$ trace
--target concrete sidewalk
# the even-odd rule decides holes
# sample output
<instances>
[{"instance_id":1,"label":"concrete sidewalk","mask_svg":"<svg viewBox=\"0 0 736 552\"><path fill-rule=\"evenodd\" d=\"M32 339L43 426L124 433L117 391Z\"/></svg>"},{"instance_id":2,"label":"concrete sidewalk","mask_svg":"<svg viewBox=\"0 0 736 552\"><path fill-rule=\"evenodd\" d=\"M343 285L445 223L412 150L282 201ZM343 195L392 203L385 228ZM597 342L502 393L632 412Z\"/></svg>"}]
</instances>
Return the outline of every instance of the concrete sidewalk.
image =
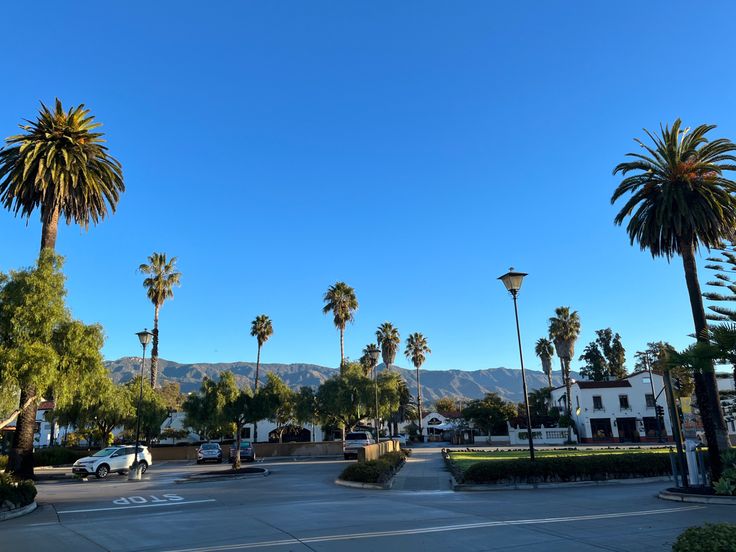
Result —
<instances>
[{"instance_id":1,"label":"concrete sidewalk","mask_svg":"<svg viewBox=\"0 0 736 552\"><path fill-rule=\"evenodd\" d=\"M413 491L452 491L452 486L450 480L450 473L447 471L439 448L413 448L412 453L404 466L395 477L392 490Z\"/></svg>"}]
</instances>

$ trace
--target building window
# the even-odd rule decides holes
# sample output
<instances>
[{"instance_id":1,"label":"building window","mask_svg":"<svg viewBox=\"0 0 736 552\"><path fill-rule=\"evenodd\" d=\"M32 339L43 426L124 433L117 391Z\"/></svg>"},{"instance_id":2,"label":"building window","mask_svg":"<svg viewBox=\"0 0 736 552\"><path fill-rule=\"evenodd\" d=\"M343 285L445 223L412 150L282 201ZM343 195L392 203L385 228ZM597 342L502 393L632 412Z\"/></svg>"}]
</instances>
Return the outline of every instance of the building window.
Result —
<instances>
[{"instance_id":1,"label":"building window","mask_svg":"<svg viewBox=\"0 0 736 552\"><path fill-rule=\"evenodd\" d=\"M654 408L656 405L654 395L650 394L646 394L646 404L647 408Z\"/></svg>"},{"instance_id":2,"label":"building window","mask_svg":"<svg viewBox=\"0 0 736 552\"><path fill-rule=\"evenodd\" d=\"M602 396L593 396L593 406L594 410L603 410Z\"/></svg>"},{"instance_id":3,"label":"building window","mask_svg":"<svg viewBox=\"0 0 736 552\"><path fill-rule=\"evenodd\" d=\"M629 401L627 395L619 395L619 401L621 410L622 409L630 409Z\"/></svg>"}]
</instances>

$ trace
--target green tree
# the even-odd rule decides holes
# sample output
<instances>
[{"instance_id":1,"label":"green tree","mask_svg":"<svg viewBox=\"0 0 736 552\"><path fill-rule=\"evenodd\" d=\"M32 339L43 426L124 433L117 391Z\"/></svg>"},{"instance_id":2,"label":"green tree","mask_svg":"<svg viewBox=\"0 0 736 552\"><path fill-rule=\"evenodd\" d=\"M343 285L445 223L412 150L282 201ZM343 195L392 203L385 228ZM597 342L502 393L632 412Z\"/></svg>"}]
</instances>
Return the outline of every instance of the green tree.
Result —
<instances>
[{"instance_id":1,"label":"green tree","mask_svg":"<svg viewBox=\"0 0 736 552\"><path fill-rule=\"evenodd\" d=\"M160 395L165 405L170 412L177 412L181 410L184 401L186 397L180 390L180 384L177 382L165 382L158 390Z\"/></svg>"},{"instance_id":2,"label":"green tree","mask_svg":"<svg viewBox=\"0 0 736 552\"><path fill-rule=\"evenodd\" d=\"M420 368L425 361L427 354L431 354L431 350L428 345L426 338L421 333L415 332L406 339L405 352L406 358L410 360L416 369L417 395L417 412L422 413L421 399ZM420 414L418 421L419 433L422 436L422 419Z\"/></svg>"},{"instance_id":3,"label":"green tree","mask_svg":"<svg viewBox=\"0 0 736 552\"><path fill-rule=\"evenodd\" d=\"M381 349L382 359L386 369L391 369L390 368L394 361L400 344L400 335L396 327L391 322L384 322L377 328L376 335L378 345Z\"/></svg>"},{"instance_id":4,"label":"green tree","mask_svg":"<svg viewBox=\"0 0 736 552\"><path fill-rule=\"evenodd\" d=\"M708 305L709 313L705 316L709 320L727 322L736 322L736 309L728 305L736 301L736 284L730 275L736 272L736 244L732 241L718 246L720 256L710 257L706 260L716 264L708 264L705 268L715 271L715 280L708 281L707 285L713 287L714 291L703 292L703 298L721 304Z\"/></svg>"},{"instance_id":5,"label":"green tree","mask_svg":"<svg viewBox=\"0 0 736 552\"><path fill-rule=\"evenodd\" d=\"M227 382L223 385L209 378L205 377L202 382L199 392L189 395L183 405L185 416L185 425L192 428L206 440L210 440L216 436L226 434L229 430L229 422L225 414L225 405L228 399L227 392Z\"/></svg>"},{"instance_id":6,"label":"green tree","mask_svg":"<svg viewBox=\"0 0 736 552\"><path fill-rule=\"evenodd\" d=\"M230 430L235 436L235 450L240 451L242 436L242 429L246 423L252 423L265 416L264 401L253 395L248 388L239 389L234 376L229 370L221 373L218 388L224 398L223 409L223 417L231 426ZM234 454L233 468L237 471L241 466L240 453Z\"/></svg>"},{"instance_id":7,"label":"green tree","mask_svg":"<svg viewBox=\"0 0 736 552\"><path fill-rule=\"evenodd\" d=\"M308 386L302 386L296 393L294 403L294 420L303 427L308 424L315 425L319 420L319 404L314 389ZM312 440L314 440L314 433L312 429Z\"/></svg>"},{"instance_id":8,"label":"green tree","mask_svg":"<svg viewBox=\"0 0 736 552\"><path fill-rule=\"evenodd\" d=\"M665 370L669 370L672 377L680 382L680 391L674 390L679 397L688 397L692 395L694 389L692 373L687 365L678 364L672 360L677 354L676 350L670 343L660 341L658 342L648 342L645 351L636 351L635 356L636 360L634 372L649 371L650 367L652 372L662 376Z\"/></svg>"},{"instance_id":9,"label":"green tree","mask_svg":"<svg viewBox=\"0 0 736 552\"><path fill-rule=\"evenodd\" d=\"M597 338L585 347L584 351L579 360L585 362L585 366L580 370L582 376L593 381L603 381L610 377L619 379L625 377L626 373L625 362L625 351L619 333L614 334L610 328L595 331Z\"/></svg>"},{"instance_id":10,"label":"green tree","mask_svg":"<svg viewBox=\"0 0 736 552\"><path fill-rule=\"evenodd\" d=\"M57 98L53 111L42 103L38 119L19 125L23 133L6 138L6 146L0 150L0 202L7 209L28 220L38 208L42 224L41 251L55 248L59 219L63 218L68 224L74 222L85 228L105 218L109 210L114 212L120 195L125 190L121 164L108 153L104 143L103 134L95 131L100 125L83 105L65 111ZM32 474L32 454L38 391L33 380L44 380L44 375L54 370L35 364L40 376L27 379L20 389L19 403L21 410L17 420L9 465L19 476L28 477ZM53 363L53 358L36 348L35 362L49 361Z\"/></svg>"},{"instance_id":11,"label":"green tree","mask_svg":"<svg viewBox=\"0 0 736 552\"><path fill-rule=\"evenodd\" d=\"M341 367L345 361L344 348L344 333L347 323L354 321L354 313L358 308L358 303L355 290L344 282L337 282L329 287L323 298L324 303L323 310L324 314L332 313L334 325L340 331L340 347L341 359L340 363Z\"/></svg>"},{"instance_id":12,"label":"green tree","mask_svg":"<svg viewBox=\"0 0 736 552\"><path fill-rule=\"evenodd\" d=\"M275 431L278 436L280 444L283 440L283 434L295 419L295 405L296 399L295 394L281 378L272 372L267 373L267 380L260 393L262 396L268 412L268 418L277 425Z\"/></svg>"},{"instance_id":13,"label":"green tree","mask_svg":"<svg viewBox=\"0 0 736 552\"><path fill-rule=\"evenodd\" d=\"M260 373L260 359L262 346L266 343L273 333L272 321L266 314L256 316L251 325L250 335L256 337L258 346L257 351L257 359L256 368L253 391L254 396L258 394L258 389ZM257 419L254 423L254 428L253 441L257 442L258 438L257 433Z\"/></svg>"},{"instance_id":14,"label":"green tree","mask_svg":"<svg viewBox=\"0 0 736 552\"><path fill-rule=\"evenodd\" d=\"M139 271L147 276L142 283L147 291L147 296L154 306L154 320L152 346L150 365L150 384L153 389L157 385L159 349L159 316L160 310L166 300L174 297L173 286L180 286L181 273L176 270L176 257L168 258L165 253L154 252L148 259L148 263L139 265Z\"/></svg>"},{"instance_id":15,"label":"green tree","mask_svg":"<svg viewBox=\"0 0 736 552\"><path fill-rule=\"evenodd\" d=\"M370 406L374 401L374 388L372 380L364 375L362 368L359 363L345 362L341 373L328 379L321 384L317 392L318 411L323 422L327 425L336 425L342 428L343 432L352 430L355 425L368 413Z\"/></svg>"},{"instance_id":16,"label":"green tree","mask_svg":"<svg viewBox=\"0 0 736 552\"><path fill-rule=\"evenodd\" d=\"M531 391L528 395L529 400L530 414L532 419L533 425L538 425L537 420L550 416L550 409L549 405L551 400L551 387L546 388L542 388ZM519 412L525 414L525 408L520 408Z\"/></svg>"},{"instance_id":17,"label":"green tree","mask_svg":"<svg viewBox=\"0 0 736 552\"><path fill-rule=\"evenodd\" d=\"M544 338L537 339L535 346L535 353L541 360L544 373L547 375L549 387L552 387L552 357L555 352L552 342L548 339Z\"/></svg>"},{"instance_id":18,"label":"green tree","mask_svg":"<svg viewBox=\"0 0 736 552\"><path fill-rule=\"evenodd\" d=\"M645 131L653 145L636 140L645 152L626 154L632 160L621 163L614 168L614 175L619 173L625 177L611 196L611 204L626 195L631 195L613 221L619 226L628 218L627 230L632 246L636 241L642 250L647 250L655 257L664 256L668 261L678 254L682 259L693 319L696 339L704 343L708 341L707 322L698 277L695 254L699 247L718 248L723 239L731 235L736 224L736 183L724 176L724 172L736 170L736 145L726 139L709 140L706 136L716 126L703 124L691 130L682 128L678 118L672 126L661 127L659 136ZM721 453L730 447L727 431L720 404L713 363L699 363L694 375L695 389L708 445L708 451L713 479L719 479L722 469Z\"/></svg>"},{"instance_id":19,"label":"green tree","mask_svg":"<svg viewBox=\"0 0 736 552\"><path fill-rule=\"evenodd\" d=\"M462 408L459 400L454 397L441 397L434 402L434 409L439 413L446 417L450 416L454 417L460 414Z\"/></svg>"},{"instance_id":20,"label":"green tree","mask_svg":"<svg viewBox=\"0 0 736 552\"><path fill-rule=\"evenodd\" d=\"M168 416L169 411L162 396L154 389L148 385L142 385L142 398L139 405L139 399L141 396L141 376L137 375L125 384L127 390L129 403L134 406L134 413L125 423L126 428L135 432L138 415L140 418L140 430L142 438L147 444L151 444L151 440L159 436L161 431L161 426Z\"/></svg>"},{"instance_id":21,"label":"green tree","mask_svg":"<svg viewBox=\"0 0 736 552\"><path fill-rule=\"evenodd\" d=\"M563 370L563 378L566 389L566 413L569 419L571 416L571 395L570 364L571 360L574 356L574 347L581 330L580 319L577 311L570 311L570 307L559 307L555 309L555 316L549 319L549 335L553 342L558 356L560 358Z\"/></svg>"},{"instance_id":22,"label":"green tree","mask_svg":"<svg viewBox=\"0 0 736 552\"><path fill-rule=\"evenodd\" d=\"M370 353L380 353L380 349L378 347L375 343L370 343L363 349L363 353L359 360L360 363L363 368L364 374L369 377L375 368L376 370L376 366L374 366L373 358Z\"/></svg>"},{"instance_id":23,"label":"green tree","mask_svg":"<svg viewBox=\"0 0 736 552\"><path fill-rule=\"evenodd\" d=\"M503 400L498 394L492 392L486 394L484 398L470 401L462 411L462 417L467 421L471 423L477 428L491 435L507 434L508 421L516 415L516 407L513 403Z\"/></svg>"},{"instance_id":24,"label":"green tree","mask_svg":"<svg viewBox=\"0 0 736 552\"><path fill-rule=\"evenodd\" d=\"M398 383L398 407L391 415L389 420L393 427L393 435L399 434L398 427L399 424L407 421L417 420L417 412L416 405L406 382L403 378L399 378ZM388 373L397 373L392 371Z\"/></svg>"}]
</instances>

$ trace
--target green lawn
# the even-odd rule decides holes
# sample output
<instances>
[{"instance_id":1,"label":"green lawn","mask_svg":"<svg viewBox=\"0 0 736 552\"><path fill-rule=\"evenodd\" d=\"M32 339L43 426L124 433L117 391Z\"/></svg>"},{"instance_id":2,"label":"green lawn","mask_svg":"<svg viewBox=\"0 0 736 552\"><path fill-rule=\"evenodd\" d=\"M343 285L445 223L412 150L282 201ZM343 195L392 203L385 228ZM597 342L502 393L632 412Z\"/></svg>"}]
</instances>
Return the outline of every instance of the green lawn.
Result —
<instances>
[{"instance_id":1,"label":"green lawn","mask_svg":"<svg viewBox=\"0 0 736 552\"><path fill-rule=\"evenodd\" d=\"M481 461L521 458L529 458L529 451L519 450L511 450L509 451L492 451L474 452L450 451L450 457L461 470L465 471L471 465ZM670 450L667 448L633 448L629 449L623 448L604 448L587 450L569 449L535 449L535 457L544 457L579 456L604 455L610 455L630 453L642 453L649 452L666 453Z\"/></svg>"}]
</instances>

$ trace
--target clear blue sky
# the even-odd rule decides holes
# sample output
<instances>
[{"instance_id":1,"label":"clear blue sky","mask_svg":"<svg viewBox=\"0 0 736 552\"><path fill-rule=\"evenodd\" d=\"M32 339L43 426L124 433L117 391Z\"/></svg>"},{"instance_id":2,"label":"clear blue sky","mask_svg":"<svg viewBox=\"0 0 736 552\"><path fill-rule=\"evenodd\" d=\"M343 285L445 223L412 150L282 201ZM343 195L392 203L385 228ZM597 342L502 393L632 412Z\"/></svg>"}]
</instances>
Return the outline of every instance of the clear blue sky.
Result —
<instances>
[{"instance_id":1,"label":"clear blue sky","mask_svg":"<svg viewBox=\"0 0 736 552\"><path fill-rule=\"evenodd\" d=\"M305 362L337 367L340 343L330 318L321 314L322 296L328 286L341 279L355 287L361 307L346 334L346 353L355 359L383 320L396 324L404 339L410 332L423 331L433 350L426 369L519 367L512 301L496 278L512 266L529 273L519 303L527 366L540 369L532 344L547 331L547 319L559 304L579 310L583 326L578 351L604 326L621 333L629 358L649 340L666 340L685 347L692 325L681 263L657 260L629 245L624 229L614 226L610 196L618 181L610 173L643 130L681 117L687 125L718 123L714 136L736 138L733 22L736 16L732 3L652 2L290 2L167 2L7 4L2 10L3 85L0 89L0 137L15 134L20 120L35 117L39 102L85 103L104 125L111 151L123 164L127 189L114 216L88 231L61 226L57 248L66 258L70 307L77 318L105 325L107 359L140 354L135 332L152 325L152 309L135 268L154 250L178 256L184 284L161 311L161 357L183 362L255 360L256 341L248 335L249 322L260 312L272 316L275 333L263 350L263 362ZM0 211L0 271L32 264L37 254L41 226Z\"/></svg>"}]
</instances>

